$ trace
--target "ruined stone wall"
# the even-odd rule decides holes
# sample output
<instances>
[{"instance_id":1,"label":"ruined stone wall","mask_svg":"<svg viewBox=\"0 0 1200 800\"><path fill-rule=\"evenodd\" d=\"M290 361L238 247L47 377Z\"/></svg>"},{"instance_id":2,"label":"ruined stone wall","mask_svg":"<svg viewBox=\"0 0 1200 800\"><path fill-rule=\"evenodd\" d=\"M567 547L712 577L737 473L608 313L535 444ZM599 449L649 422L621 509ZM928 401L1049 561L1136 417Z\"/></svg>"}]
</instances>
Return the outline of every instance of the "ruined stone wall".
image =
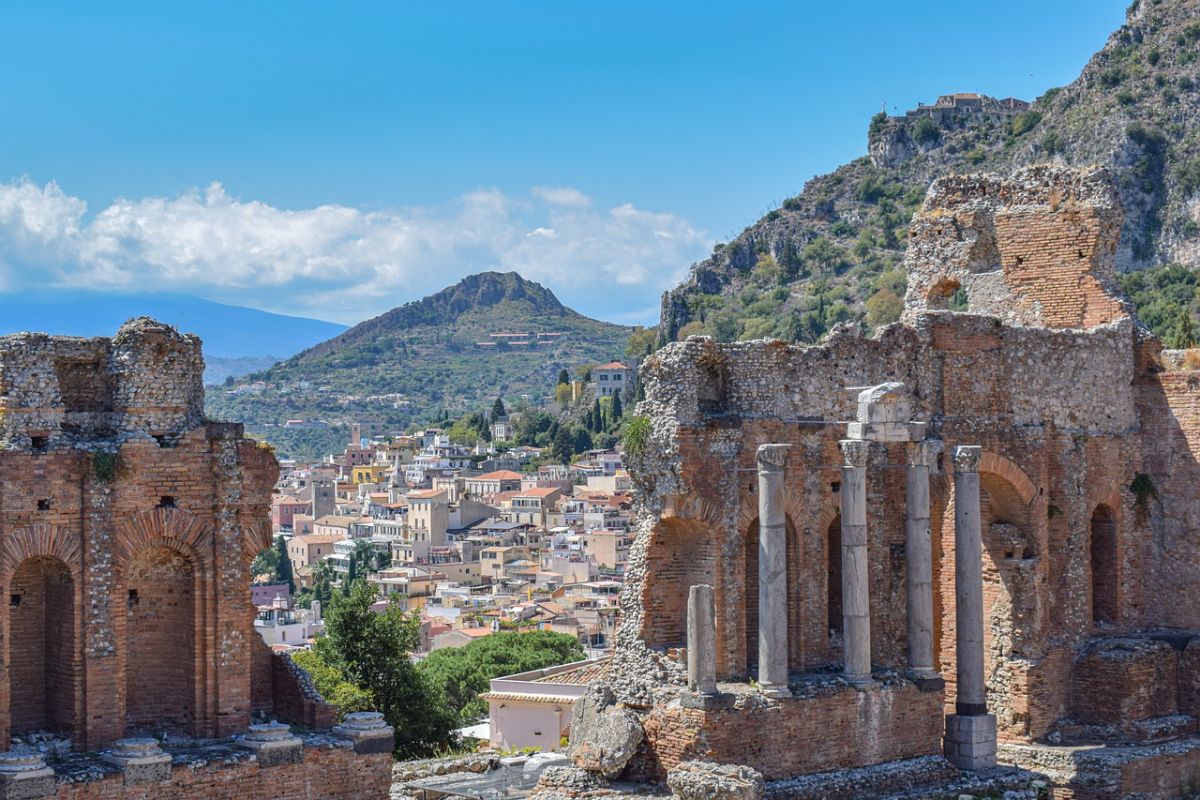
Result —
<instances>
[{"instance_id":1,"label":"ruined stone wall","mask_svg":"<svg viewBox=\"0 0 1200 800\"><path fill-rule=\"evenodd\" d=\"M256 637L246 571L255 554L270 543L269 502L278 467L272 453L244 437L241 426L204 422L200 341L144 318L127 323L112 340L63 338L26 334L0 338L0 577L8 601L0 605L0 745L23 731L49 729L72 738L76 747L97 748L125 735L168 732L222 737L246 729L251 714L251 645ZM27 694L21 688L40 663L44 681Z\"/></svg>"},{"instance_id":2,"label":"ruined stone wall","mask_svg":"<svg viewBox=\"0 0 1200 800\"><path fill-rule=\"evenodd\" d=\"M97 763L71 780L60 780L54 800L157 800L162 797L177 800L276 800L280 798L319 798L331 800L356 800L387 797L391 780L391 753L359 754L348 743L321 737L309 737L305 743L302 760L294 763L265 764L229 747L213 748L209 754L200 753L177 758L166 779L129 783L119 770ZM71 773L60 767L65 777Z\"/></svg>"},{"instance_id":3,"label":"ruined stone wall","mask_svg":"<svg viewBox=\"0 0 1200 800\"><path fill-rule=\"evenodd\" d=\"M1099 168L1085 171L1044 165L1024 169L1005 179L989 175L946 176L934 182L921 209L912 220L906 266L909 280L905 311L908 318L921 311L947 308L957 290L967 294L967 312L994 316L1008 323L1059 328L1087 328L1130 315L1129 306L1116 290L1115 255L1123 218L1119 199L1107 173Z\"/></svg>"}]
</instances>

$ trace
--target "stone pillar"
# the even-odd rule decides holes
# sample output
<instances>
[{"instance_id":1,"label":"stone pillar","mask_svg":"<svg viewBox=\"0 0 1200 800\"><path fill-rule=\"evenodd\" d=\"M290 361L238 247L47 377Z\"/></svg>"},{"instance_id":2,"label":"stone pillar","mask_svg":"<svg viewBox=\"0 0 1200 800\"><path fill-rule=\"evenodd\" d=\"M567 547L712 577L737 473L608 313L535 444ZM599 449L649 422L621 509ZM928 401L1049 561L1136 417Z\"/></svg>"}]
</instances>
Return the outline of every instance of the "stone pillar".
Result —
<instances>
[{"instance_id":1,"label":"stone pillar","mask_svg":"<svg viewBox=\"0 0 1200 800\"><path fill-rule=\"evenodd\" d=\"M787 539L784 503L784 466L789 446L784 444L763 444L757 450L759 486L759 535L758 682L762 691L768 695L783 696L788 694L788 632Z\"/></svg>"},{"instance_id":2,"label":"stone pillar","mask_svg":"<svg viewBox=\"0 0 1200 800\"><path fill-rule=\"evenodd\" d=\"M844 628L844 676L851 685L867 685L871 683L871 649L866 474L870 443L862 440L841 440L840 446L844 459L840 492L841 507L842 577Z\"/></svg>"},{"instance_id":3,"label":"stone pillar","mask_svg":"<svg viewBox=\"0 0 1200 800\"><path fill-rule=\"evenodd\" d=\"M984 674L982 548L979 466L982 448L976 446L959 446L954 449L955 521L956 668L957 672L956 713L947 717L945 755L954 765L967 770L985 769L996 765L996 717L987 713Z\"/></svg>"},{"instance_id":4,"label":"stone pillar","mask_svg":"<svg viewBox=\"0 0 1200 800\"><path fill-rule=\"evenodd\" d=\"M911 676L924 688L927 682L941 683L934 665L933 630L932 559L930 520L929 476L943 445L936 439L908 443L907 450L906 490L906 525L907 625L908 663Z\"/></svg>"},{"instance_id":5,"label":"stone pillar","mask_svg":"<svg viewBox=\"0 0 1200 800\"><path fill-rule=\"evenodd\" d=\"M711 585L691 585L689 592L687 618L687 638L688 684L691 691L706 695L717 693L716 678L716 643L714 590Z\"/></svg>"}]
</instances>

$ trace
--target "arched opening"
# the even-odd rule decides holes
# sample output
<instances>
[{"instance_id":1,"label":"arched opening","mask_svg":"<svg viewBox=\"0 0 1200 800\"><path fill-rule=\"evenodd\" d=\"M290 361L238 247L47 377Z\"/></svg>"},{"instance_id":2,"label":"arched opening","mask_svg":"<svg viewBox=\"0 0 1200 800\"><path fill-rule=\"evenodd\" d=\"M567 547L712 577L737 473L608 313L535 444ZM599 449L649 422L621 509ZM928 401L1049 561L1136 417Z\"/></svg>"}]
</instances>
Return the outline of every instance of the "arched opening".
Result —
<instances>
[{"instance_id":1,"label":"arched opening","mask_svg":"<svg viewBox=\"0 0 1200 800\"><path fill-rule=\"evenodd\" d=\"M643 625L642 638L649 647L686 647L687 600L691 585L714 583L714 537L708 525L692 520L672 517L661 519L652 532L646 554L647 572L654 575L653 591L646 590L643 599Z\"/></svg>"},{"instance_id":2,"label":"arched opening","mask_svg":"<svg viewBox=\"0 0 1200 800\"><path fill-rule=\"evenodd\" d=\"M827 557L826 562L827 584L827 621L828 643L830 656L834 657L841 651L844 620L843 614L841 524L840 514L834 517L827 530Z\"/></svg>"},{"instance_id":3,"label":"arched opening","mask_svg":"<svg viewBox=\"0 0 1200 800\"><path fill-rule=\"evenodd\" d=\"M1115 512L1107 504L1099 504L1091 515L1090 530L1090 556L1093 623L1097 625L1112 624L1118 620L1118 575L1117 524Z\"/></svg>"},{"instance_id":4,"label":"arched opening","mask_svg":"<svg viewBox=\"0 0 1200 800\"><path fill-rule=\"evenodd\" d=\"M757 516L750 524L743 539L745 585L743 630L744 634L747 674L755 674L758 667L759 617L759 520ZM787 619L789 662L791 668L800 669L803 662L803 646L800 622L800 594L798 561L800 550L799 535L789 516L786 520L786 560L788 573L785 582L788 594L787 603Z\"/></svg>"},{"instance_id":5,"label":"arched opening","mask_svg":"<svg viewBox=\"0 0 1200 800\"><path fill-rule=\"evenodd\" d=\"M11 734L18 735L39 731L47 731L60 735L71 735L75 724L75 690L79 664L75 644L75 586L69 570L61 560L51 557L35 557L24 560L14 573L9 585L9 667L11 710Z\"/></svg>"},{"instance_id":6,"label":"arched opening","mask_svg":"<svg viewBox=\"0 0 1200 800\"><path fill-rule=\"evenodd\" d=\"M193 734L196 716L195 681L196 669L195 570L189 559L177 551L163 547L156 547L142 553L128 565L125 577L126 598L126 735Z\"/></svg>"}]
</instances>

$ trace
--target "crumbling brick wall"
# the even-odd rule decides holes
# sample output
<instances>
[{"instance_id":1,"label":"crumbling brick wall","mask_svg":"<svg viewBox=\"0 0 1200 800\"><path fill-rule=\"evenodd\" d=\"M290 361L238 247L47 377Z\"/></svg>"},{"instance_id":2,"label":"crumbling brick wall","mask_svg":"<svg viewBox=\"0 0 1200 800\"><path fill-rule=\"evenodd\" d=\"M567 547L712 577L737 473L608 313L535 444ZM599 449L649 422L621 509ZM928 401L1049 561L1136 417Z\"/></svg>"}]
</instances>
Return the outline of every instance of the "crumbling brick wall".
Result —
<instances>
[{"instance_id":1,"label":"crumbling brick wall","mask_svg":"<svg viewBox=\"0 0 1200 800\"><path fill-rule=\"evenodd\" d=\"M166 732L222 737L246 729L252 709L251 648L256 640L247 569L255 554L271 543L267 517L278 466L270 451L245 438L240 425L205 422L203 415L202 361L199 340L143 317L125 324L113 339L83 339L27 334L0 337L0 577L9 599L0 608L0 746L16 733L47 728L71 737L77 747L95 749L128 734Z\"/></svg>"},{"instance_id":2,"label":"crumbling brick wall","mask_svg":"<svg viewBox=\"0 0 1200 800\"><path fill-rule=\"evenodd\" d=\"M1103 172L1038 167L1004 180L979 176L939 180L915 223L909 257L910 290L905 320L868 339L846 326L811 348L766 341L719 344L700 336L667 346L645 361L641 373L647 399L636 410L652 423L648 443L627 457L640 498L612 673L613 690L626 705L659 709L685 682L672 648L682 645L686 585L712 580L716 590L718 673L721 680L744 681L754 670L750 624L755 600L749 559L757 508L754 453L761 443L791 444L785 476L787 520L797 539L788 556L790 666L794 672L837 663L841 653L830 631L831 529L837 522L841 457L836 446L854 412L854 388L898 380L913 391L917 415L949 452L956 444L983 446L980 474L985 552L985 665L990 709L997 714L1001 740L1026 741L1044 736L1073 711L1072 680L1078 648L1097 635L1113 636L1159 627L1200 629L1200 504L1194 499L1200 449L1200 378L1166 355L1131 315L1113 280L1112 259L1122 215ZM872 664L902 670L906 654L903 445L874 445L867 477ZM944 467L931 479L935 636L948 709L954 701L954 503L951 477ZM936 310L930 294L946 279L969 292L971 314ZM734 735L721 759L736 761L761 742L731 718Z\"/></svg>"}]
</instances>

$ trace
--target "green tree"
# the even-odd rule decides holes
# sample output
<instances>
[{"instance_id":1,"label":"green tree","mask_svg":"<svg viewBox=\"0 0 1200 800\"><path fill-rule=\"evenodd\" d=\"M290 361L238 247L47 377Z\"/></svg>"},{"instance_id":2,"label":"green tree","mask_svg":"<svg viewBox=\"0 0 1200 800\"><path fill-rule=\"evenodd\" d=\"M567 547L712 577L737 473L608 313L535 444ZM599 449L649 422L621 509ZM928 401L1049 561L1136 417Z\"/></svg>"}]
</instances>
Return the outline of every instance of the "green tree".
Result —
<instances>
[{"instance_id":1,"label":"green tree","mask_svg":"<svg viewBox=\"0 0 1200 800\"><path fill-rule=\"evenodd\" d=\"M596 433L604 429L604 420L599 398L596 398L591 412L591 423L588 428Z\"/></svg>"},{"instance_id":2,"label":"green tree","mask_svg":"<svg viewBox=\"0 0 1200 800\"><path fill-rule=\"evenodd\" d=\"M343 580L342 589L343 596L350 596L353 587L357 579L357 558L352 553L349 563L347 577Z\"/></svg>"},{"instance_id":3,"label":"green tree","mask_svg":"<svg viewBox=\"0 0 1200 800\"><path fill-rule=\"evenodd\" d=\"M547 631L533 631L524 633L510 632L495 633L478 639L463 647L438 649L422 661L418 669L444 696L459 725L473 724L487 715L487 704L478 695L487 690L491 679L505 675L560 665L583 659L586 655L576 637Z\"/></svg>"},{"instance_id":4,"label":"green tree","mask_svg":"<svg viewBox=\"0 0 1200 800\"><path fill-rule=\"evenodd\" d=\"M571 386L566 383L560 383L556 386L555 393L555 402L562 406L568 405L571 401L572 393Z\"/></svg>"},{"instance_id":5,"label":"green tree","mask_svg":"<svg viewBox=\"0 0 1200 800\"><path fill-rule=\"evenodd\" d=\"M295 594L295 583L294 579L293 566L287 551L287 543L283 536L278 536L275 541L275 549L277 556L277 564L275 576L278 582L286 582L291 593Z\"/></svg>"},{"instance_id":6,"label":"green tree","mask_svg":"<svg viewBox=\"0 0 1200 800\"><path fill-rule=\"evenodd\" d=\"M571 432L565 427L561 427L555 434L551 441L553 455L561 464L569 464L571 458L574 453L574 439Z\"/></svg>"},{"instance_id":7,"label":"green tree","mask_svg":"<svg viewBox=\"0 0 1200 800\"><path fill-rule=\"evenodd\" d=\"M623 412L621 400L620 396L620 392L616 392L612 395L611 412L611 424L614 425L618 424L622 416Z\"/></svg>"},{"instance_id":8,"label":"green tree","mask_svg":"<svg viewBox=\"0 0 1200 800\"><path fill-rule=\"evenodd\" d=\"M498 396L495 401L492 408L492 419L498 419L507 417L507 412L501 397Z\"/></svg>"},{"instance_id":9,"label":"green tree","mask_svg":"<svg viewBox=\"0 0 1200 800\"><path fill-rule=\"evenodd\" d=\"M277 548L278 539L272 546L265 549L258 554L253 561L251 567L251 575L256 576L266 574L271 576L273 581L277 578L279 570L279 552Z\"/></svg>"},{"instance_id":10,"label":"green tree","mask_svg":"<svg viewBox=\"0 0 1200 800\"><path fill-rule=\"evenodd\" d=\"M900 317L904 307L903 300L896 294L888 288L882 288L873 294L865 303L866 311L866 321L873 326L881 326L897 321Z\"/></svg>"},{"instance_id":11,"label":"green tree","mask_svg":"<svg viewBox=\"0 0 1200 800\"><path fill-rule=\"evenodd\" d=\"M569 385L570 381L569 374L566 368L562 368L558 374L557 385Z\"/></svg>"},{"instance_id":12,"label":"green tree","mask_svg":"<svg viewBox=\"0 0 1200 800\"><path fill-rule=\"evenodd\" d=\"M348 596L335 598L325 615L325 633L316 640L314 651L322 663L338 670L346 681L370 693L375 706L396 731L396 756L409 758L427 756L450 743L456 720L440 690L422 675L412 663L411 657L419 642L419 617L404 613L395 601L379 614L370 610L376 599L375 591L364 581L356 581Z\"/></svg>"}]
</instances>

